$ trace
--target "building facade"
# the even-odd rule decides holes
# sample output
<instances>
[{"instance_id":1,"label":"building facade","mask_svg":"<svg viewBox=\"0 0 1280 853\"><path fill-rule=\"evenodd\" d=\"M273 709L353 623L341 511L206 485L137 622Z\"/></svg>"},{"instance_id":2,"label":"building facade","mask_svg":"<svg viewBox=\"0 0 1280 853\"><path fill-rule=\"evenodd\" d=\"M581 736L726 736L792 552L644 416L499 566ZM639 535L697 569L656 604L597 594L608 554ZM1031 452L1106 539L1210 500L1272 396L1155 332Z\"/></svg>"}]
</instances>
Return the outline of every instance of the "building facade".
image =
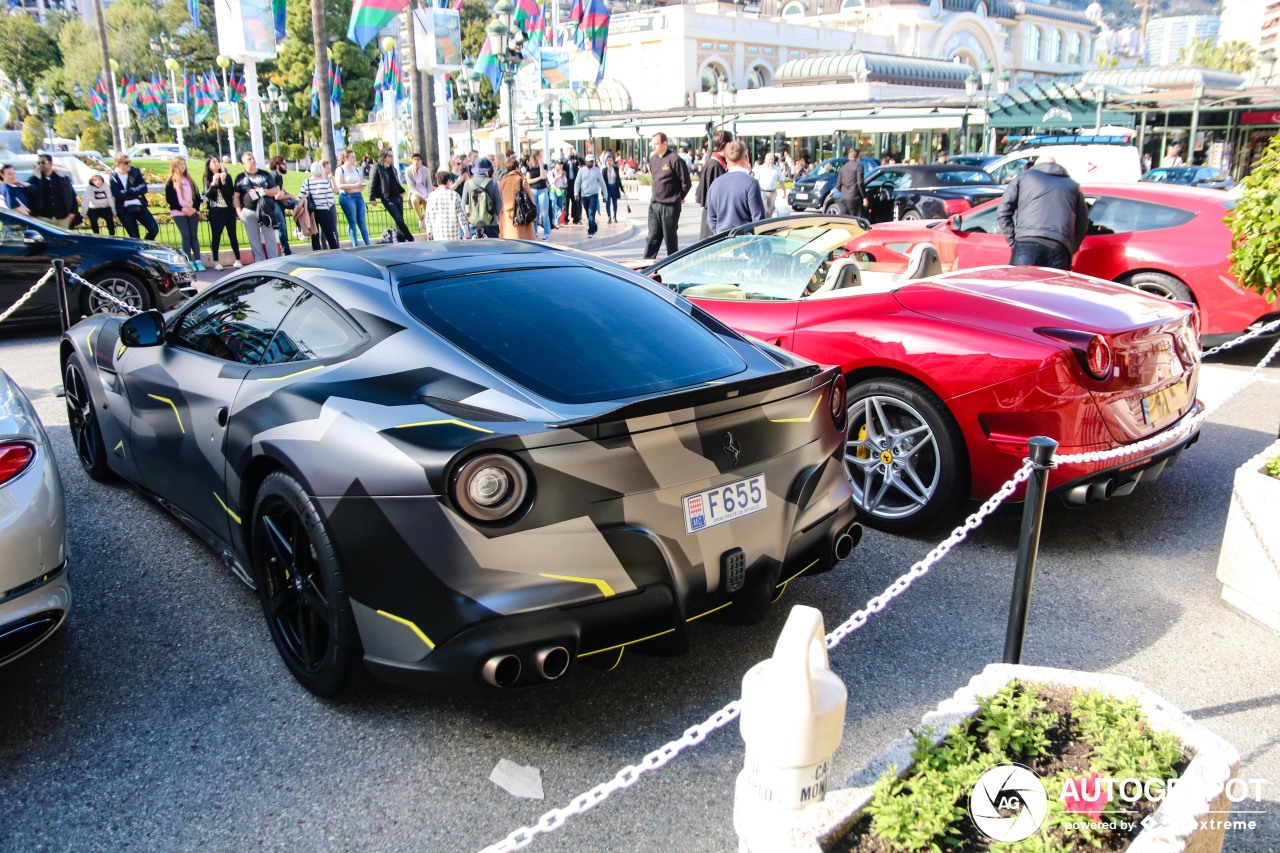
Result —
<instances>
[{"instance_id":1,"label":"building facade","mask_svg":"<svg viewBox=\"0 0 1280 853\"><path fill-rule=\"evenodd\" d=\"M1193 15L1156 18L1148 22L1144 54L1146 65L1154 67L1163 67L1181 64L1183 51L1194 46L1196 42L1205 39L1218 40L1221 22L1218 16Z\"/></svg>"}]
</instances>

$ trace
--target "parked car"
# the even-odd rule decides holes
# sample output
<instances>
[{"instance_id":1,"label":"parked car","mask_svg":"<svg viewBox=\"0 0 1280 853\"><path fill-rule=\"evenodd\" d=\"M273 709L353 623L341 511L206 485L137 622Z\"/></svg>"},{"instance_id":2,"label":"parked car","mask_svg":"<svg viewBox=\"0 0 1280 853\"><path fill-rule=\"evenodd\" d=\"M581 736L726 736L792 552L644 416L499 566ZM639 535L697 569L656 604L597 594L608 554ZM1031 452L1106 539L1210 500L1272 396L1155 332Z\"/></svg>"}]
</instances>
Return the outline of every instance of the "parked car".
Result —
<instances>
[{"instance_id":1,"label":"parked car","mask_svg":"<svg viewBox=\"0 0 1280 853\"><path fill-rule=\"evenodd\" d=\"M63 625L72 601L67 569L69 555L63 491L57 467L47 436L33 407L20 387L0 369L0 666L9 663L40 645Z\"/></svg>"},{"instance_id":2,"label":"parked car","mask_svg":"<svg viewBox=\"0 0 1280 853\"><path fill-rule=\"evenodd\" d=\"M1219 191L1146 183L1082 186L1090 209L1090 228L1072 266L1074 271L1124 284L1162 297L1192 302L1199 307L1201 333L1207 336L1235 334L1257 323L1275 318L1279 309L1257 294L1240 290L1232 278L1227 260L1232 233L1222 220L1234 207L1234 201ZM944 269L968 269L1009 262L1010 249L997 224L997 201L944 222L878 224L852 247L865 262L902 264L913 245L927 242L937 249Z\"/></svg>"},{"instance_id":3,"label":"parked car","mask_svg":"<svg viewBox=\"0 0 1280 853\"><path fill-rule=\"evenodd\" d=\"M865 185L870 206L866 217L872 221L933 219L965 211L1001 195L1004 188L993 182L988 174L979 168L947 164L883 166L872 174Z\"/></svg>"},{"instance_id":4,"label":"parked car","mask_svg":"<svg viewBox=\"0 0 1280 853\"><path fill-rule=\"evenodd\" d=\"M149 143L134 146L128 149L126 153L132 158L147 159L167 159L179 156L186 156L185 146L181 146L176 143Z\"/></svg>"},{"instance_id":5,"label":"parked car","mask_svg":"<svg viewBox=\"0 0 1280 853\"><path fill-rule=\"evenodd\" d=\"M1160 167L1152 169L1142 176L1141 181L1146 182L1172 184L1198 187L1206 189L1229 190L1236 185L1226 172L1218 168L1203 166L1185 166L1183 167Z\"/></svg>"},{"instance_id":6,"label":"parked car","mask_svg":"<svg viewBox=\"0 0 1280 853\"><path fill-rule=\"evenodd\" d=\"M832 193L840 170L849 160L845 157L834 157L823 160L812 167L806 175L796 178L787 196L788 202L793 210L817 209L835 213L839 213L839 196ZM864 177L870 175L879 165L879 161L870 157L861 157L860 161L864 171Z\"/></svg>"},{"instance_id":7,"label":"parked car","mask_svg":"<svg viewBox=\"0 0 1280 853\"><path fill-rule=\"evenodd\" d=\"M1001 159L999 155L977 154L963 154L959 155L953 155L948 158L947 164L969 166L984 169L992 163Z\"/></svg>"},{"instance_id":8,"label":"parked car","mask_svg":"<svg viewBox=\"0 0 1280 853\"><path fill-rule=\"evenodd\" d=\"M62 257L68 270L109 291L117 298L137 308L169 310L194 293L194 278L187 257L169 247L152 242L73 231L9 210L0 210L0 312L13 304L50 269L53 258ZM57 323L60 298L55 287L49 282L5 323ZM67 294L73 317L116 308L89 290L72 281Z\"/></svg>"},{"instance_id":9,"label":"parked car","mask_svg":"<svg viewBox=\"0 0 1280 853\"><path fill-rule=\"evenodd\" d=\"M96 174L108 179L111 168L100 157L97 152L49 152L56 170L71 178L74 189L78 195L83 195L90 179ZM36 171L37 154L19 154L2 161L14 166L19 180L26 181Z\"/></svg>"},{"instance_id":10,"label":"parked car","mask_svg":"<svg viewBox=\"0 0 1280 853\"><path fill-rule=\"evenodd\" d=\"M527 242L489 241L382 246L260 263L218 283L169 317L94 315L68 331L63 359L67 387L89 387L91 397L73 426L84 469L94 478L122 477L154 497L212 545L241 579L257 589L274 642L292 675L317 695L337 694L363 664L379 677L398 684L490 689L540 685L561 677L578 661L614 667L625 649L653 640L665 654L685 648L687 622L723 609L741 621L758 620L791 578L831 567L850 553L857 531L843 457L845 436L844 380L839 372L748 341L660 286L604 260Z\"/></svg>"},{"instance_id":11,"label":"parked car","mask_svg":"<svg viewBox=\"0 0 1280 853\"><path fill-rule=\"evenodd\" d=\"M985 167L997 182L1007 183L1045 156L1051 156L1079 183L1136 183L1143 173L1139 150L1128 136L1100 137L1079 137L1037 137L1023 142L1020 147Z\"/></svg>"},{"instance_id":12,"label":"parked car","mask_svg":"<svg viewBox=\"0 0 1280 853\"><path fill-rule=\"evenodd\" d=\"M814 214L765 220L715 235L644 270L738 331L823 364L839 365L849 386L849 438L845 461L862 521L893 532L918 529L947 516L963 498L986 499L1020 467L1030 436L1046 435L1059 440L1062 453L1111 449L1151 439L1152 445L1118 461L1061 464L1051 475L1052 495L1063 504L1077 506L1131 493L1139 482L1156 478L1198 435L1174 430L1195 412L1199 359L1194 308L1088 277L1041 268L995 267L941 274L935 249L921 244L906 264L863 264L853 255L864 232L856 218Z\"/></svg>"}]
</instances>

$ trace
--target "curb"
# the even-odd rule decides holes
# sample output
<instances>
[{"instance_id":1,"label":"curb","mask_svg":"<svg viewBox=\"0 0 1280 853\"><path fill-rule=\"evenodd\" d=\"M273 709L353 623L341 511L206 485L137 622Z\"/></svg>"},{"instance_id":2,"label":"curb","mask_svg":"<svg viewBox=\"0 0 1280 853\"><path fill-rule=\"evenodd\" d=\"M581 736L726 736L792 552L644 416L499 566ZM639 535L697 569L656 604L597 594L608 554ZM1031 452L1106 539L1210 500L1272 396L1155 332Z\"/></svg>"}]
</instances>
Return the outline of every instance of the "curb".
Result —
<instances>
[{"instance_id":1,"label":"curb","mask_svg":"<svg viewBox=\"0 0 1280 853\"><path fill-rule=\"evenodd\" d=\"M638 229L634 222L627 221L625 228L606 235L600 235L596 237L570 241L562 241L552 240L547 242L552 245L583 251L611 246L629 240L638 233Z\"/></svg>"}]
</instances>

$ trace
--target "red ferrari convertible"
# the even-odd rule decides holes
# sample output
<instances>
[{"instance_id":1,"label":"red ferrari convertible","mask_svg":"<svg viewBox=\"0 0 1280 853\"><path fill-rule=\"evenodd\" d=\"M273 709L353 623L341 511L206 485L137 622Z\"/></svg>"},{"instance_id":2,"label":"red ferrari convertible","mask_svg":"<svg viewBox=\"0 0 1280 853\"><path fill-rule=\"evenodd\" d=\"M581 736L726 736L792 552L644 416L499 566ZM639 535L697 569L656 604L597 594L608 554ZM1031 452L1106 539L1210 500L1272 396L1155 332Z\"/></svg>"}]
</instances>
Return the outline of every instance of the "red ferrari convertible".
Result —
<instances>
[{"instance_id":1,"label":"red ferrari convertible","mask_svg":"<svg viewBox=\"0 0 1280 853\"><path fill-rule=\"evenodd\" d=\"M832 214L771 219L719 234L645 269L647 274L688 297L733 328L823 364L840 365L847 377L850 423L845 462L864 521L883 529L902 532L932 524L967 498L986 499L1021 465L1029 436L1046 435L1060 441L1060 453L1106 450L1167 433L1155 447L1117 462L1061 465L1051 475L1053 494L1067 505L1082 505L1130 493L1140 481L1155 479L1199 435L1170 429L1199 409L1196 395L1200 355L1195 307L1088 277L1039 268L991 267L942 275L936 252L925 244L912 251L907 267L860 263L852 253L865 232L859 220Z\"/></svg>"},{"instance_id":2,"label":"red ferrari convertible","mask_svg":"<svg viewBox=\"0 0 1280 853\"><path fill-rule=\"evenodd\" d=\"M1167 298L1193 302L1199 307L1202 332L1206 335L1231 335L1280 315L1261 295L1239 289L1229 271L1230 231L1223 221L1235 204L1220 191L1137 182L1125 185L1087 185L1082 188L1090 207L1090 230L1073 262L1074 271L1124 284ZM851 248L866 262L905 264L909 248L925 241L937 248L944 270L965 269L1008 262L1010 250L996 223L998 200L950 219L925 222L901 221L876 225Z\"/></svg>"}]
</instances>

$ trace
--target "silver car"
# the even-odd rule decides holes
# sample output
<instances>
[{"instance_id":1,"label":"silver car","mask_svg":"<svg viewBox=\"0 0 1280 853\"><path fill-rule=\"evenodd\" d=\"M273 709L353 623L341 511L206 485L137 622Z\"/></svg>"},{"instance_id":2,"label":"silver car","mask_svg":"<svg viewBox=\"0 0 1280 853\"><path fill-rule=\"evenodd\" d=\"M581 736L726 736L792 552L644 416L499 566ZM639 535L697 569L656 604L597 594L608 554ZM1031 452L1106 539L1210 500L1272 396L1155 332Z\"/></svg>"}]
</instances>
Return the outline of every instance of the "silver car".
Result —
<instances>
[{"instance_id":1,"label":"silver car","mask_svg":"<svg viewBox=\"0 0 1280 853\"><path fill-rule=\"evenodd\" d=\"M62 485L46 433L27 397L4 371L0 369L0 665L4 665L34 648L55 632L65 620L71 604L71 593L67 576L68 548Z\"/></svg>"}]
</instances>

